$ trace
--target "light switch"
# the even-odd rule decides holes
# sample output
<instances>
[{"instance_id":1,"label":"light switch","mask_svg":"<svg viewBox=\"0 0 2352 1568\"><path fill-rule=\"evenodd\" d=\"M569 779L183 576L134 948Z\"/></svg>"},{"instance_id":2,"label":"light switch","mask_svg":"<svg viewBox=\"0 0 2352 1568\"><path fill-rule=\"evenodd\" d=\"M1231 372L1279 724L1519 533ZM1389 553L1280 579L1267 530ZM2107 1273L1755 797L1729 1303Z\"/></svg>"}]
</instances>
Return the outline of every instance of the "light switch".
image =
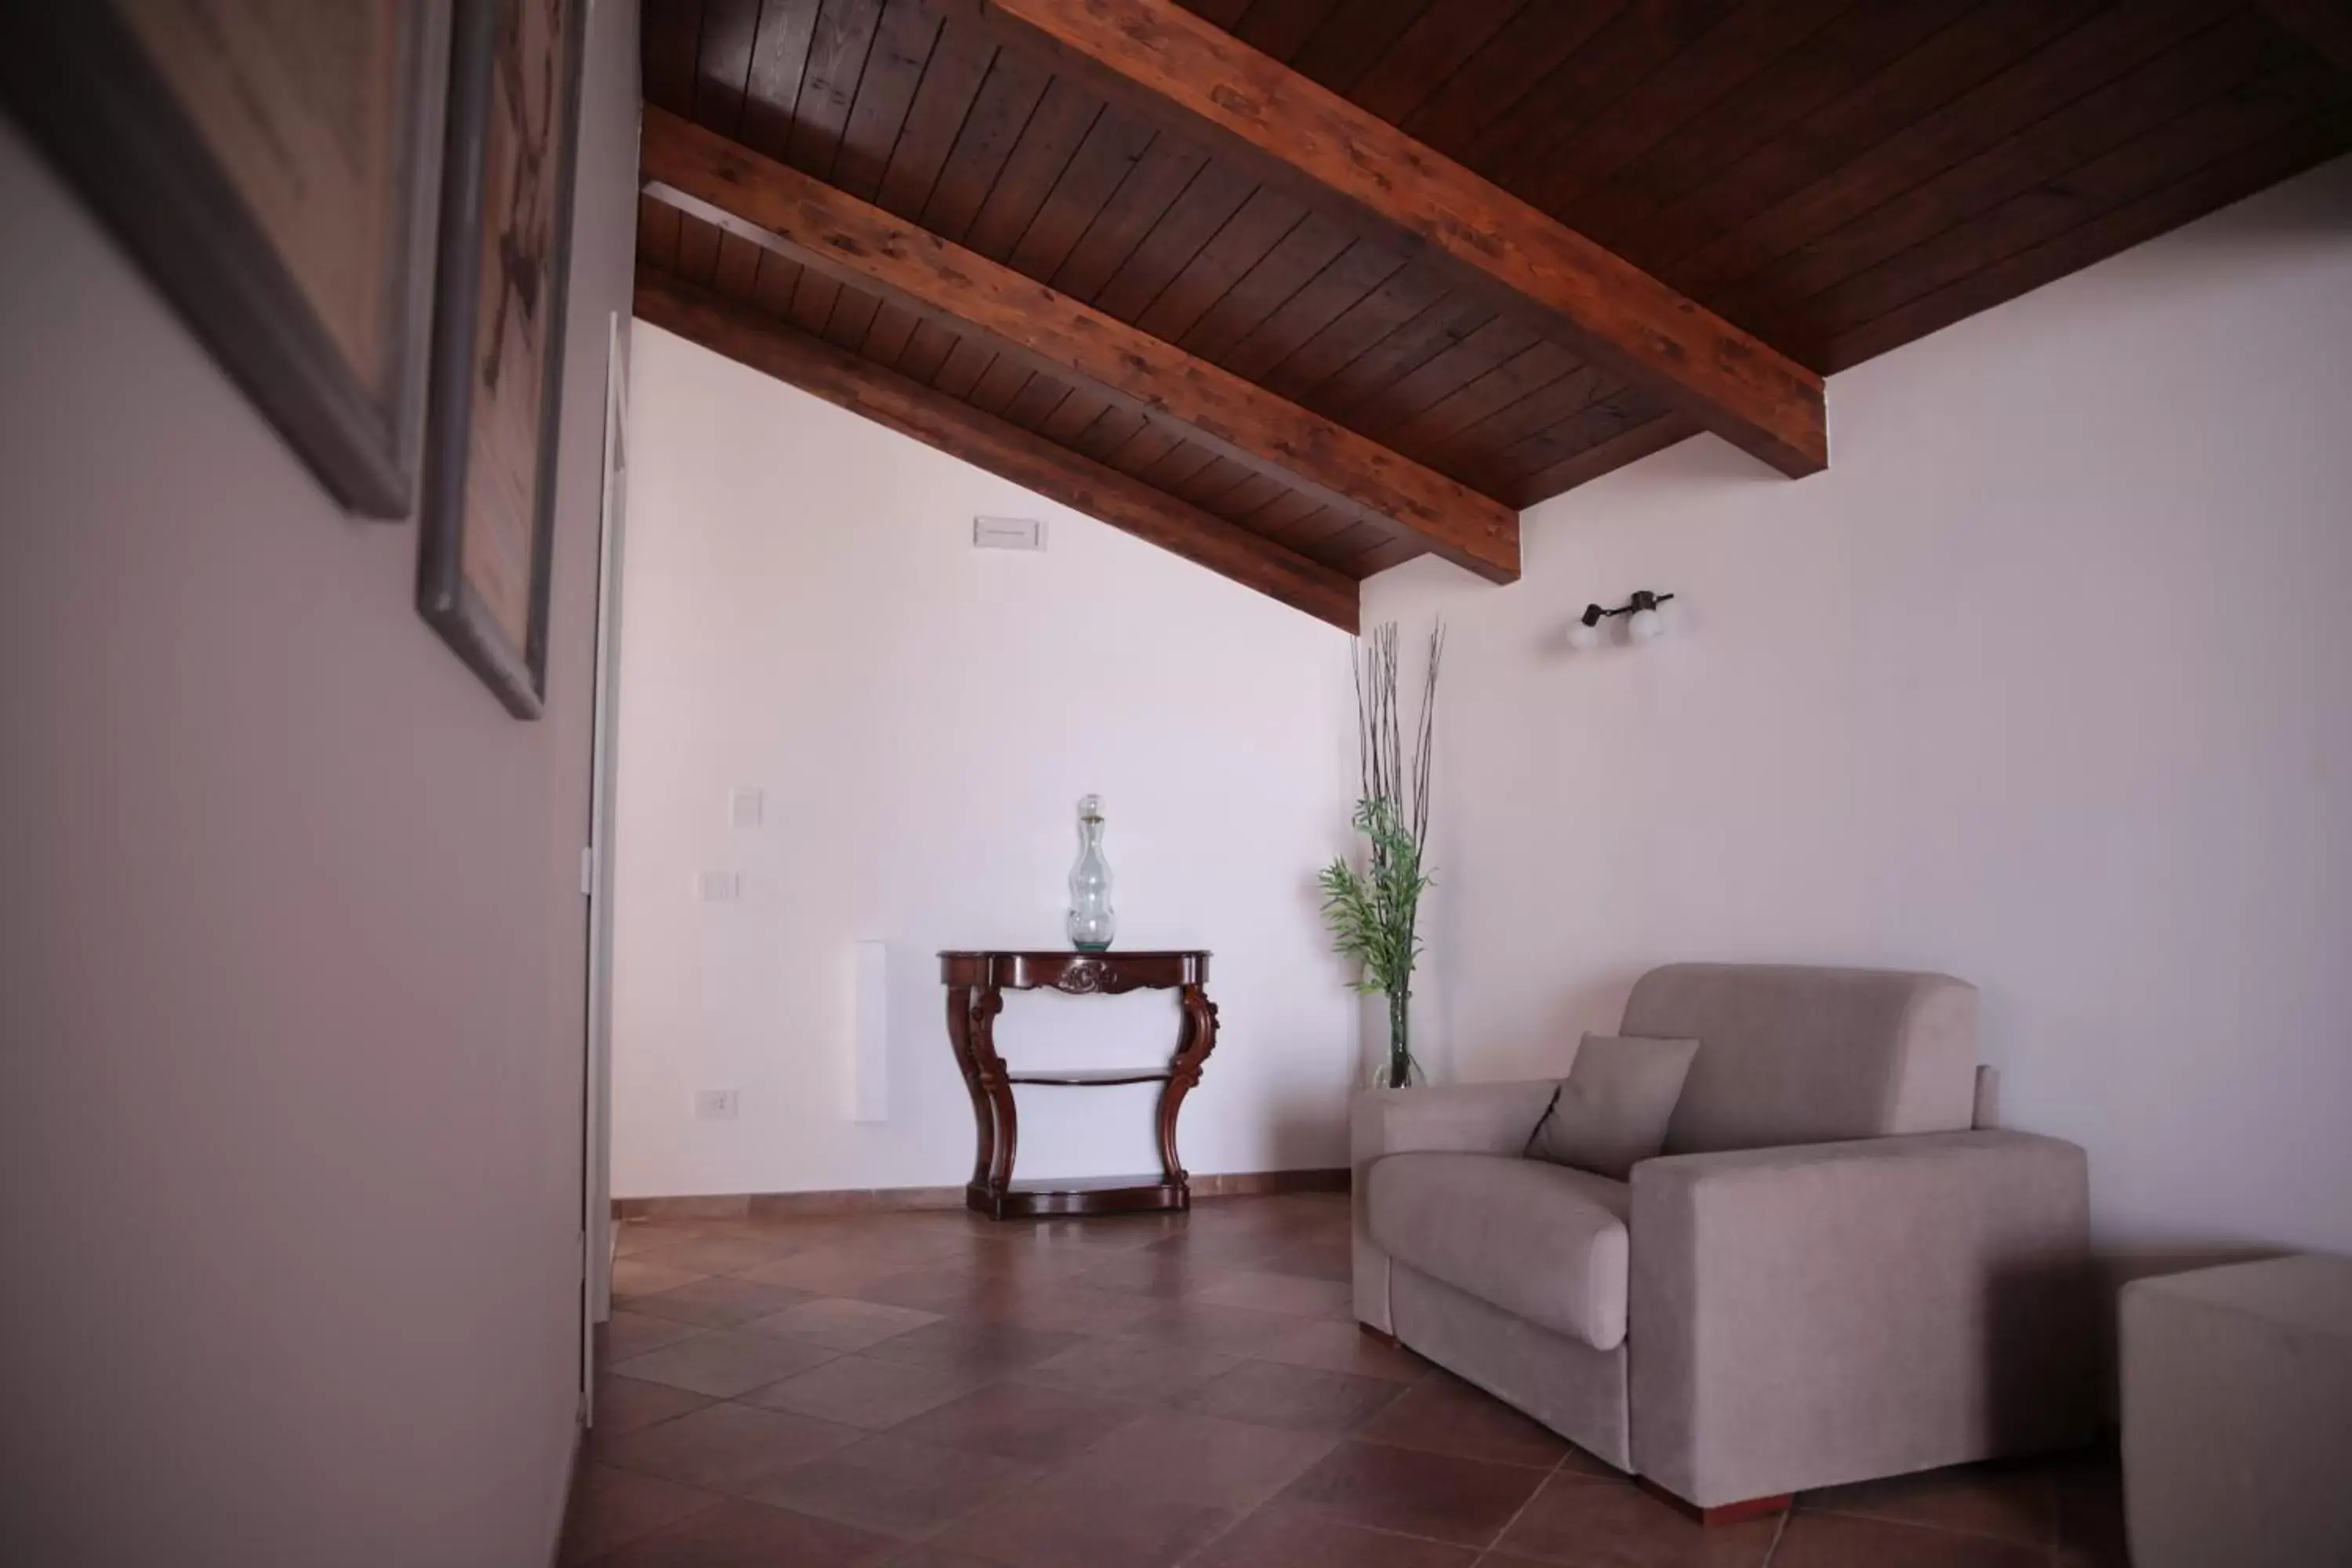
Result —
<instances>
[{"instance_id":1,"label":"light switch","mask_svg":"<svg viewBox=\"0 0 2352 1568\"><path fill-rule=\"evenodd\" d=\"M731 871L706 871L699 874L698 880L699 895L703 901L733 901L740 897L740 888L739 873Z\"/></svg>"},{"instance_id":2,"label":"light switch","mask_svg":"<svg viewBox=\"0 0 2352 1568\"><path fill-rule=\"evenodd\" d=\"M742 786L731 791L730 796L730 819L732 826L739 829L756 829L761 826L763 816L763 792L757 787Z\"/></svg>"}]
</instances>

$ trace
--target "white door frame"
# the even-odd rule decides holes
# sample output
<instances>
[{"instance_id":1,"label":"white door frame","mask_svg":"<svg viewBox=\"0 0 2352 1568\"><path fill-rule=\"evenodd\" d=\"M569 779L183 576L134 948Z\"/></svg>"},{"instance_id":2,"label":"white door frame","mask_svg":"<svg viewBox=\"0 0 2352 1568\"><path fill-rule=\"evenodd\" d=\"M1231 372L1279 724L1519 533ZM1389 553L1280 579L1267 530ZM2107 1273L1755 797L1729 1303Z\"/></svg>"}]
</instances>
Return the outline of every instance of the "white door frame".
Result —
<instances>
[{"instance_id":1,"label":"white door frame","mask_svg":"<svg viewBox=\"0 0 2352 1568\"><path fill-rule=\"evenodd\" d=\"M593 1420L594 1327L611 1316L610 1080L614 835L613 829L618 709L618 667L627 479L627 392L623 316L610 318L596 618L589 844L583 852L583 891L589 899L584 1102L583 1396L583 1419Z\"/></svg>"}]
</instances>

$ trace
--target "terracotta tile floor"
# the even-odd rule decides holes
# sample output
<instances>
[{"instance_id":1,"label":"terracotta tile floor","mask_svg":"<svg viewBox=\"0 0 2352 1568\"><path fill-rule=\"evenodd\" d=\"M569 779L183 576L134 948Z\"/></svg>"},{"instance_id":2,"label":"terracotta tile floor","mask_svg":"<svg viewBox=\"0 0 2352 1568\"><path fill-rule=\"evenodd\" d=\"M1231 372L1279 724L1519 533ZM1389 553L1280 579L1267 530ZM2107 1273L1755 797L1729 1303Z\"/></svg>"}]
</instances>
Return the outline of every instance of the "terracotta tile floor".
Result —
<instances>
[{"instance_id":1,"label":"terracotta tile floor","mask_svg":"<svg viewBox=\"0 0 2352 1568\"><path fill-rule=\"evenodd\" d=\"M1346 1198L1318 1194L1203 1202L1191 1215L996 1225L960 1213L630 1224L623 1228L597 1422L561 1561L620 1568L2123 1568L2119 1489L2111 1457L1976 1467L1809 1494L1787 1519L1703 1531L1580 1450L1424 1361L1360 1335L1349 1311Z\"/></svg>"}]
</instances>

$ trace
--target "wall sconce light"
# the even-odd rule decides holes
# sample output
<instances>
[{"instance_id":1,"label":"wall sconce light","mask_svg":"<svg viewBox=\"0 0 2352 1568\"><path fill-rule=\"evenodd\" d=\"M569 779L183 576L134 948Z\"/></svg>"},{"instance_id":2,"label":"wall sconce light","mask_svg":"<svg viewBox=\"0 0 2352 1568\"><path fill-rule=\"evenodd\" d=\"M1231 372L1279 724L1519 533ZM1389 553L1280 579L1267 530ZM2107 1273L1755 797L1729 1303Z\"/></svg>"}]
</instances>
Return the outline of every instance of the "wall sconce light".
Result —
<instances>
[{"instance_id":1,"label":"wall sconce light","mask_svg":"<svg viewBox=\"0 0 2352 1568\"><path fill-rule=\"evenodd\" d=\"M1570 626L1567 638L1571 647L1580 650L1595 647L1601 639L1601 624L1603 619L1630 615L1629 631L1636 640L1650 641L1664 634L1664 623L1656 606L1675 597L1673 593L1658 594L1648 591L1635 592L1627 604L1609 610L1596 604L1590 604L1580 618Z\"/></svg>"}]
</instances>

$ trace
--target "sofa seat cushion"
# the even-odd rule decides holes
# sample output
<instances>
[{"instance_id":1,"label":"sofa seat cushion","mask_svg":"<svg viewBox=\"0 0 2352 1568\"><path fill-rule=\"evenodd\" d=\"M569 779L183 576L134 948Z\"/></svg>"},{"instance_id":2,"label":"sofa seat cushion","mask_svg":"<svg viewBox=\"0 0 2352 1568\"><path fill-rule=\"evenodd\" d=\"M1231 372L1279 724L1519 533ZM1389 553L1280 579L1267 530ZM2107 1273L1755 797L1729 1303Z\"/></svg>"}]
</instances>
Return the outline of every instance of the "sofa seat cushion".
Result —
<instances>
[{"instance_id":1,"label":"sofa seat cushion","mask_svg":"<svg viewBox=\"0 0 2352 1568\"><path fill-rule=\"evenodd\" d=\"M1387 1156L1370 1163L1364 1202L1370 1237L1397 1260L1500 1309L1602 1351L1613 1350L1624 1338L1627 1312L1629 1187L1622 1182L1545 1162L1496 1155L1447 1152L1407 1152Z\"/></svg>"}]
</instances>

